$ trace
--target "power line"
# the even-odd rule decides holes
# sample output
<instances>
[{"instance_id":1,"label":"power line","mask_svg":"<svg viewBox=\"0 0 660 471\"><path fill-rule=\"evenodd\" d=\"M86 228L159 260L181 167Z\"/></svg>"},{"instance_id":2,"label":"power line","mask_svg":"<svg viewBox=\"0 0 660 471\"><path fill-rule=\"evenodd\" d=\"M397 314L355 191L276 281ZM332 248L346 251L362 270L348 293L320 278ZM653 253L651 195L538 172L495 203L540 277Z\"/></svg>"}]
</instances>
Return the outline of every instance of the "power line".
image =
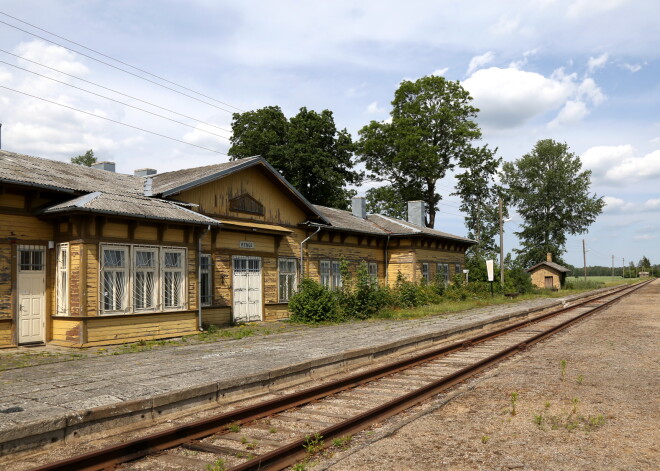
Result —
<instances>
[{"instance_id":1,"label":"power line","mask_svg":"<svg viewBox=\"0 0 660 471\"><path fill-rule=\"evenodd\" d=\"M25 21L1 11L0 14L1 14L27 25L78 46L119 63L166 82L172 84L221 104L231 107L238 111L243 112L245 111L231 104L221 101L197 91L184 86L152 73L105 54L101 52L88 47L67 38L59 35L47 30Z\"/></svg>"},{"instance_id":2,"label":"power line","mask_svg":"<svg viewBox=\"0 0 660 471\"><path fill-rule=\"evenodd\" d=\"M7 90L37 99L82 113L128 127L144 132L146 132L161 137L174 141L226 156L229 155L228 154L202 146L194 144L152 131L147 130L142 128L105 117L56 102L21 91L17 90L1 85L0 88L3 88Z\"/></svg>"},{"instance_id":3,"label":"power line","mask_svg":"<svg viewBox=\"0 0 660 471\"><path fill-rule=\"evenodd\" d=\"M213 107L229 113L234 113L231 111L226 109L180 91L134 73L122 68L96 58L87 54L74 50L54 41L48 39L44 37L18 27L9 23L0 20L1 23L11 27L58 46L81 55L95 61L138 78L179 94Z\"/></svg>"},{"instance_id":4,"label":"power line","mask_svg":"<svg viewBox=\"0 0 660 471\"><path fill-rule=\"evenodd\" d=\"M194 129L228 140L229 138L197 127L162 115L126 103L76 86L29 70L9 63L1 60L0 63L2 63L53 81L76 89L123 105L155 116Z\"/></svg>"},{"instance_id":5,"label":"power line","mask_svg":"<svg viewBox=\"0 0 660 471\"><path fill-rule=\"evenodd\" d=\"M211 127L227 132L231 133L231 131L227 129L178 112L141 99L124 93L119 91L82 78L45 65L10 52L0 48L0 51L20 59L56 72L64 75L90 84L95 86L112 92L166 111Z\"/></svg>"}]
</instances>

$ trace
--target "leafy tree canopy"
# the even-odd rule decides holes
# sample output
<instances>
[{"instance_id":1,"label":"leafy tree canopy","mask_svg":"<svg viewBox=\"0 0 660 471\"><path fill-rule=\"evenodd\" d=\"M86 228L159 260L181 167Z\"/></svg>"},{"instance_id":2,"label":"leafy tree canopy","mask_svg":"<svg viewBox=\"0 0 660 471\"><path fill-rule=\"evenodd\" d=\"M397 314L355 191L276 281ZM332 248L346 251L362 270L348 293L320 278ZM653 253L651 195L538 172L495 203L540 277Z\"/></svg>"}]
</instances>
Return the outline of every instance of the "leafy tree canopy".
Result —
<instances>
[{"instance_id":1,"label":"leafy tree canopy","mask_svg":"<svg viewBox=\"0 0 660 471\"><path fill-rule=\"evenodd\" d=\"M92 149L91 149L83 154L76 157L71 157L71 163L91 167L97 160Z\"/></svg>"},{"instance_id":2,"label":"leafy tree canopy","mask_svg":"<svg viewBox=\"0 0 660 471\"><path fill-rule=\"evenodd\" d=\"M509 196L523 220L521 232L515 232L521 242L521 249L515 249L525 267L546 259L546 253L550 252L558 263L563 263L560 256L565 252L565 248L567 234L574 235L584 233L602 211L604 204L602 197L590 194L590 170L582 170L581 159L570 151L567 144L547 139L538 141L530 153L513 162L507 162L503 164L502 181L508 188Z\"/></svg>"},{"instance_id":3,"label":"leafy tree canopy","mask_svg":"<svg viewBox=\"0 0 660 471\"><path fill-rule=\"evenodd\" d=\"M353 170L354 164L352 160L353 144L350 134L345 130L337 130L332 112L326 109L319 113L303 107L296 116L288 120L278 106L271 106L233 115L231 145L228 153L232 160L257 155L261 155L312 203L343 209L347 209L355 192L347 189L346 185L360 183L362 175L358 172Z\"/></svg>"},{"instance_id":4,"label":"leafy tree canopy","mask_svg":"<svg viewBox=\"0 0 660 471\"><path fill-rule=\"evenodd\" d=\"M391 122L372 122L359 131L360 138L357 144L357 154L374 180L388 183L389 189L378 193L372 193L371 211L379 206L389 208L384 212L399 213L401 201L412 200L424 200L427 208L426 226L433 227L440 197L436 190L437 181L445 176L447 171L471 149L471 142L482 135L474 119L478 110L470 104L472 99L467 91L463 89L459 82L448 81L441 77L429 76L413 81L403 81L395 93L392 103ZM391 198L375 201L376 196L386 196Z\"/></svg>"},{"instance_id":5,"label":"leafy tree canopy","mask_svg":"<svg viewBox=\"0 0 660 471\"><path fill-rule=\"evenodd\" d=\"M651 267L651 263L649 259L645 256L643 256L640 260L638 264L639 269L643 268L648 269Z\"/></svg>"}]
</instances>

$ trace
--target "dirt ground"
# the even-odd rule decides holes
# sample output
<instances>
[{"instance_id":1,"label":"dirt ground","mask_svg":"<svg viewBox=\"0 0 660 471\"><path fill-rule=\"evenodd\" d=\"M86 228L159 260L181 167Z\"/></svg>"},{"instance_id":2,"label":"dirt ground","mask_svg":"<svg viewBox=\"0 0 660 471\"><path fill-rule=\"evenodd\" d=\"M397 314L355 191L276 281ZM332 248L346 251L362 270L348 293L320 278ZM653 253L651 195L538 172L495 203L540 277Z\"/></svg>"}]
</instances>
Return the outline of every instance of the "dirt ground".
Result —
<instances>
[{"instance_id":1,"label":"dirt ground","mask_svg":"<svg viewBox=\"0 0 660 471\"><path fill-rule=\"evenodd\" d=\"M660 427L659 374L660 280L638 291L635 298L623 301L558 335L535 346L465 384L452 393L416 408L382 425L355 436L349 449L309 464L306 469L355 470L437 470L655 470L660 468Z\"/></svg>"}]
</instances>

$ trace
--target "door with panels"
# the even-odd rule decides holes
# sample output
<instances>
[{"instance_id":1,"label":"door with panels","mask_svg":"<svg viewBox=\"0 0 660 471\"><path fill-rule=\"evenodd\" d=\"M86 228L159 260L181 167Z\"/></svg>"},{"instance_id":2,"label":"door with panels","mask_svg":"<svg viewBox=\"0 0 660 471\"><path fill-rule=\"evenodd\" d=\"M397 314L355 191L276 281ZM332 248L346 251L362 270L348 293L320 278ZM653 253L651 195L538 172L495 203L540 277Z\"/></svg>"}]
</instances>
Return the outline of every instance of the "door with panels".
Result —
<instances>
[{"instance_id":1,"label":"door with panels","mask_svg":"<svg viewBox=\"0 0 660 471\"><path fill-rule=\"evenodd\" d=\"M45 341L45 246L18 246L18 265L17 269L18 279L18 344L37 343Z\"/></svg>"},{"instance_id":2,"label":"door with panels","mask_svg":"<svg viewBox=\"0 0 660 471\"><path fill-rule=\"evenodd\" d=\"M262 289L261 258L249 256L232 256L233 274L232 284L233 288L233 318L234 322L250 322L262 320Z\"/></svg>"}]
</instances>

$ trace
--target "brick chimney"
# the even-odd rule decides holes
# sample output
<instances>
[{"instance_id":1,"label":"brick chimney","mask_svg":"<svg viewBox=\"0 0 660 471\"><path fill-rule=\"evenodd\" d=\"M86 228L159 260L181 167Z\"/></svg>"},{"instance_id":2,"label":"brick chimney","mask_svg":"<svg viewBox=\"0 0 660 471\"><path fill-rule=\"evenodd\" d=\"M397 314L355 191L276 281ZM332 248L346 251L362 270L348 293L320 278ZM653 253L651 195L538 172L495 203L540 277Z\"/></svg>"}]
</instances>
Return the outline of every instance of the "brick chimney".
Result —
<instances>
[{"instance_id":1,"label":"brick chimney","mask_svg":"<svg viewBox=\"0 0 660 471\"><path fill-rule=\"evenodd\" d=\"M548 262L552 262L553 261L552 259L552 255L551 253L547 253L546 257L546 261Z\"/></svg>"}]
</instances>

